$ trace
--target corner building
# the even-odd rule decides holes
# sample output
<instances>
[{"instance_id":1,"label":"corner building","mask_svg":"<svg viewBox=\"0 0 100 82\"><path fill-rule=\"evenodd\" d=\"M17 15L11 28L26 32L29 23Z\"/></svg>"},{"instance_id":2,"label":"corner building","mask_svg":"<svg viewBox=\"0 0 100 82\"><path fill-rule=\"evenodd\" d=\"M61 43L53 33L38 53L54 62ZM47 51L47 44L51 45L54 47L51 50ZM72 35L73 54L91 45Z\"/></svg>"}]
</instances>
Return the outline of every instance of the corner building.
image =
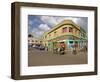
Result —
<instances>
[{"instance_id":1,"label":"corner building","mask_svg":"<svg viewBox=\"0 0 100 82\"><path fill-rule=\"evenodd\" d=\"M42 44L46 47L47 47L49 51L53 51L55 48L59 48L62 44L63 45L65 46L65 50L66 52L70 51L73 45L76 44L77 46L76 50L77 49L78 50L83 46L87 45L87 34L84 29L80 27L80 26L76 24L71 20L65 20L63 21L52 28L43 34L42 39L43 44L42 42Z\"/></svg>"}]
</instances>

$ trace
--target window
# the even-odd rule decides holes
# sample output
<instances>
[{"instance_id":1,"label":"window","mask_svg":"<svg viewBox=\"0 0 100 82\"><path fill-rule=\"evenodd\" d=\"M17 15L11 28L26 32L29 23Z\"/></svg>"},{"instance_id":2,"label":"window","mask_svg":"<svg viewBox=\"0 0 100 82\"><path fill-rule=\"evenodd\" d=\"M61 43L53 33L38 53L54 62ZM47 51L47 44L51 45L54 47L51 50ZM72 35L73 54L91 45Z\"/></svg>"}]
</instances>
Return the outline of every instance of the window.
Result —
<instances>
[{"instance_id":1,"label":"window","mask_svg":"<svg viewBox=\"0 0 100 82\"><path fill-rule=\"evenodd\" d=\"M77 34L77 29L75 29L75 33Z\"/></svg>"},{"instance_id":2,"label":"window","mask_svg":"<svg viewBox=\"0 0 100 82\"><path fill-rule=\"evenodd\" d=\"M42 43L42 41L39 42Z\"/></svg>"},{"instance_id":3,"label":"window","mask_svg":"<svg viewBox=\"0 0 100 82\"><path fill-rule=\"evenodd\" d=\"M70 27L69 30L69 32L73 32L73 28Z\"/></svg>"},{"instance_id":4,"label":"window","mask_svg":"<svg viewBox=\"0 0 100 82\"><path fill-rule=\"evenodd\" d=\"M81 35L83 38L83 33Z\"/></svg>"},{"instance_id":5,"label":"window","mask_svg":"<svg viewBox=\"0 0 100 82\"><path fill-rule=\"evenodd\" d=\"M64 27L62 30L63 33L67 32L67 27Z\"/></svg>"},{"instance_id":6,"label":"window","mask_svg":"<svg viewBox=\"0 0 100 82\"><path fill-rule=\"evenodd\" d=\"M54 33L54 37L56 34L56 30Z\"/></svg>"},{"instance_id":7,"label":"window","mask_svg":"<svg viewBox=\"0 0 100 82\"><path fill-rule=\"evenodd\" d=\"M85 34L83 34L84 39L85 38Z\"/></svg>"},{"instance_id":8,"label":"window","mask_svg":"<svg viewBox=\"0 0 100 82\"><path fill-rule=\"evenodd\" d=\"M76 44L79 42L75 41Z\"/></svg>"},{"instance_id":9,"label":"window","mask_svg":"<svg viewBox=\"0 0 100 82\"><path fill-rule=\"evenodd\" d=\"M70 44L73 44L73 41L69 41Z\"/></svg>"},{"instance_id":10,"label":"window","mask_svg":"<svg viewBox=\"0 0 100 82\"><path fill-rule=\"evenodd\" d=\"M29 37L33 37L30 33L28 36Z\"/></svg>"}]
</instances>

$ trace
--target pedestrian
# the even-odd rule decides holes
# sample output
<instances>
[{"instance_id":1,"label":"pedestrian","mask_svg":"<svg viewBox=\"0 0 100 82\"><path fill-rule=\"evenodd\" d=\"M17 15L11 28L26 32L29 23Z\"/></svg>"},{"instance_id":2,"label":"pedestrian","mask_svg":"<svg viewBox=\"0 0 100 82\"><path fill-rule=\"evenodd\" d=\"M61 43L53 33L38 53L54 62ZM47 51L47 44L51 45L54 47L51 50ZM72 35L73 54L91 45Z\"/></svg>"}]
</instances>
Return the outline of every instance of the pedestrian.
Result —
<instances>
[{"instance_id":1,"label":"pedestrian","mask_svg":"<svg viewBox=\"0 0 100 82\"><path fill-rule=\"evenodd\" d=\"M46 48L46 51L48 51L48 45Z\"/></svg>"},{"instance_id":2,"label":"pedestrian","mask_svg":"<svg viewBox=\"0 0 100 82\"><path fill-rule=\"evenodd\" d=\"M87 46L85 44L84 48L84 52L87 52Z\"/></svg>"},{"instance_id":3,"label":"pedestrian","mask_svg":"<svg viewBox=\"0 0 100 82\"><path fill-rule=\"evenodd\" d=\"M57 50L58 53L60 53L60 47L58 47Z\"/></svg>"},{"instance_id":4,"label":"pedestrian","mask_svg":"<svg viewBox=\"0 0 100 82\"><path fill-rule=\"evenodd\" d=\"M65 48L62 46L60 49L60 55L64 55L65 53Z\"/></svg>"},{"instance_id":5,"label":"pedestrian","mask_svg":"<svg viewBox=\"0 0 100 82\"><path fill-rule=\"evenodd\" d=\"M70 45L71 53L72 55L73 53L73 45Z\"/></svg>"},{"instance_id":6,"label":"pedestrian","mask_svg":"<svg viewBox=\"0 0 100 82\"><path fill-rule=\"evenodd\" d=\"M73 47L73 54L76 55L77 54L76 49L76 44L74 44Z\"/></svg>"},{"instance_id":7,"label":"pedestrian","mask_svg":"<svg viewBox=\"0 0 100 82\"><path fill-rule=\"evenodd\" d=\"M56 55L58 51L57 52L57 48L54 48L53 51Z\"/></svg>"}]
</instances>

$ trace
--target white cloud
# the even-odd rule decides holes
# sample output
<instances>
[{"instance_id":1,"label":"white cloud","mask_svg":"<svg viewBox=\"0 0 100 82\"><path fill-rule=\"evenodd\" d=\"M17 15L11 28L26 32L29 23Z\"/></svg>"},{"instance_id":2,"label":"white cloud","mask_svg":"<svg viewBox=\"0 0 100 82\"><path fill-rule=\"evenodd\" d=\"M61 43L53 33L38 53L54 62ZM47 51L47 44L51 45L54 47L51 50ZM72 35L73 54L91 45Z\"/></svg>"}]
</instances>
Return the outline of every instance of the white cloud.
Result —
<instances>
[{"instance_id":1,"label":"white cloud","mask_svg":"<svg viewBox=\"0 0 100 82\"><path fill-rule=\"evenodd\" d=\"M69 17L59 17L57 18L56 19L58 23L59 23L64 20L71 20L76 23L77 23L78 19L79 18Z\"/></svg>"},{"instance_id":2,"label":"white cloud","mask_svg":"<svg viewBox=\"0 0 100 82\"><path fill-rule=\"evenodd\" d=\"M31 33L35 38L39 38L44 32L50 29L50 27L46 24L40 24L38 27L33 29Z\"/></svg>"},{"instance_id":3,"label":"white cloud","mask_svg":"<svg viewBox=\"0 0 100 82\"><path fill-rule=\"evenodd\" d=\"M35 38L38 38L45 32L41 31L38 31L34 32L35 37L34 35Z\"/></svg>"},{"instance_id":4,"label":"white cloud","mask_svg":"<svg viewBox=\"0 0 100 82\"><path fill-rule=\"evenodd\" d=\"M57 25L57 22L55 18L56 17L50 16L41 16L41 20L45 23L51 26L55 25L56 23Z\"/></svg>"},{"instance_id":5,"label":"white cloud","mask_svg":"<svg viewBox=\"0 0 100 82\"><path fill-rule=\"evenodd\" d=\"M71 20L76 23L78 22L78 18L70 17L60 17L48 16L41 16L41 20L48 25L53 26L63 21L64 20Z\"/></svg>"},{"instance_id":6,"label":"white cloud","mask_svg":"<svg viewBox=\"0 0 100 82\"><path fill-rule=\"evenodd\" d=\"M46 24L40 24L38 28L43 31L46 31L50 29L50 27Z\"/></svg>"}]
</instances>

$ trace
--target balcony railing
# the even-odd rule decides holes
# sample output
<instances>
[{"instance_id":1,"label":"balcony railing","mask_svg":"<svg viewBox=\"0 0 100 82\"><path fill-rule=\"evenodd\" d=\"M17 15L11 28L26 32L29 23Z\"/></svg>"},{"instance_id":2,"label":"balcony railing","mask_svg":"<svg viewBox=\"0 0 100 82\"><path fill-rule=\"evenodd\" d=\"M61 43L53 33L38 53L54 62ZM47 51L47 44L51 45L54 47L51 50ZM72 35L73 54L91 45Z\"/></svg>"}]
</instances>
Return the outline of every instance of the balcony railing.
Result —
<instances>
[{"instance_id":1,"label":"balcony railing","mask_svg":"<svg viewBox=\"0 0 100 82\"><path fill-rule=\"evenodd\" d=\"M64 33L60 34L60 32L58 35L52 36L50 36L46 39L49 40L54 39L58 37L65 36L66 36L70 35L71 37L71 35L76 37L80 38L80 35L75 33L67 32L69 33Z\"/></svg>"}]
</instances>

